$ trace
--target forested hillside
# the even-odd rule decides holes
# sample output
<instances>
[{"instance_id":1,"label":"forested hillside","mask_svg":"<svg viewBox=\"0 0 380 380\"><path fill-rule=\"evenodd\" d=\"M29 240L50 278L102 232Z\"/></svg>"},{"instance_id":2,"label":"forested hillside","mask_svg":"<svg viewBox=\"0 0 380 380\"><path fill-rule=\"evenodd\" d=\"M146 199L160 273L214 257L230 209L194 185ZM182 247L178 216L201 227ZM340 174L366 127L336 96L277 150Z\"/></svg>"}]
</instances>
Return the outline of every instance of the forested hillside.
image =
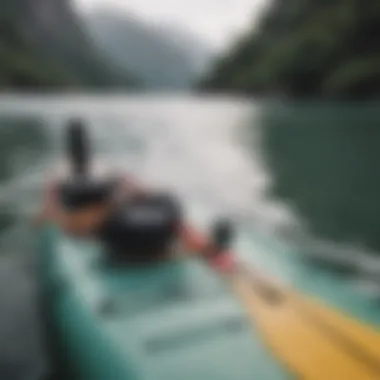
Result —
<instances>
[{"instance_id":1,"label":"forested hillside","mask_svg":"<svg viewBox=\"0 0 380 380\"><path fill-rule=\"evenodd\" d=\"M5 89L53 89L65 87L95 88L132 86L135 82L130 75L116 67L98 51L82 27L80 18L76 14L69 0L0 0L1 11L0 16L0 88Z\"/></svg>"},{"instance_id":2,"label":"forested hillside","mask_svg":"<svg viewBox=\"0 0 380 380\"><path fill-rule=\"evenodd\" d=\"M271 6L264 13L259 25L255 25L250 32L240 39L226 55L220 58L211 72L201 83L201 88L208 90L233 92L259 96L278 96L294 98L352 99L377 98L380 91L380 58L379 51L380 43L378 37L380 33L380 1L371 0L367 1L351 0L274 0Z\"/></svg>"}]
</instances>

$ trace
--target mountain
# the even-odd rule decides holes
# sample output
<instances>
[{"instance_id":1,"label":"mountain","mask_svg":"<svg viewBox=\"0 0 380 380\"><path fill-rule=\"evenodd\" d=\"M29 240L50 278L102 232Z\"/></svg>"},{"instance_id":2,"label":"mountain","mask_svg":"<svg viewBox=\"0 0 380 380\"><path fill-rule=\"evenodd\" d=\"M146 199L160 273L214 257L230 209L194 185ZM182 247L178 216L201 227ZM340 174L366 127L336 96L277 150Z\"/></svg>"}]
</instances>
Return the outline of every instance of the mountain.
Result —
<instances>
[{"instance_id":1,"label":"mountain","mask_svg":"<svg viewBox=\"0 0 380 380\"><path fill-rule=\"evenodd\" d=\"M81 22L72 5L70 0L0 0L1 9L0 22L0 87L7 89L12 88L33 89L40 88L85 87L100 88L129 87L135 84L134 80L126 73L109 62L96 48L82 27Z\"/></svg>"},{"instance_id":2,"label":"mountain","mask_svg":"<svg viewBox=\"0 0 380 380\"><path fill-rule=\"evenodd\" d=\"M227 54L220 58L209 75L201 81L200 87L207 90L218 90L253 95L280 95L293 98L334 99L359 99L378 98L380 90L380 57L378 52L380 45L377 37L380 32L380 2L352 0L340 1L300 0L274 0L265 12L260 22L236 44Z\"/></svg>"},{"instance_id":3,"label":"mountain","mask_svg":"<svg viewBox=\"0 0 380 380\"><path fill-rule=\"evenodd\" d=\"M148 89L188 89L207 67L212 57L211 49L200 40L178 27L151 24L129 14L119 13L110 9L99 9L83 16L89 31L101 50L122 68L127 68L137 76Z\"/></svg>"}]
</instances>

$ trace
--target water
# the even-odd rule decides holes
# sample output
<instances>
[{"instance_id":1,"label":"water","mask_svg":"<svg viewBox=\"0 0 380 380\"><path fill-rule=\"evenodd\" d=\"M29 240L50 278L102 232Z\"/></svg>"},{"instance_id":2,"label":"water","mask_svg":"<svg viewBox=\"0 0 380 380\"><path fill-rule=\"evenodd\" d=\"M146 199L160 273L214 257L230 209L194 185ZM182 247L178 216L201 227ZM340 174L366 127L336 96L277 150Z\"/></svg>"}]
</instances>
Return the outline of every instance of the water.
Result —
<instances>
[{"instance_id":1,"label":"water","mask_svg":"<svg viewBox=\"0 0 380 380\"><path fill-rule=\"evenodd\" d=\"M289 158L289 151L280 151L268 161L268 134L265 127L274 123L268 119L268 110L258 105L227 98L211 99L190 97L152 98L104 97L81 97L34 98L0 98L1 143L0 160L0 225L1 229L0 246L1 253L0 288L1 313L0 318L0 379L35 379L45 369L43 346L38 338L37 312L34 303L35 291L32 268L33 232L29 220L38 208L42 186L61 156L63 126L70 116L83 116L88 120L99 159L116 169L134 173L149 186L168 188L176 192L188 207L189 218L206 229L215 217L228 215L239 227L237 246L240 253L256 264L285 281L314 294L373 323L379 323L378 306L359 291L350 280L306 266L295 254L294 249L279 242L273 237L286 226L297 226L301 219L293 202L285 202L267 194L281 176L275 173L281 159ZM302 218L302 227L308 227Z\"/></svg>"}]
</instances>

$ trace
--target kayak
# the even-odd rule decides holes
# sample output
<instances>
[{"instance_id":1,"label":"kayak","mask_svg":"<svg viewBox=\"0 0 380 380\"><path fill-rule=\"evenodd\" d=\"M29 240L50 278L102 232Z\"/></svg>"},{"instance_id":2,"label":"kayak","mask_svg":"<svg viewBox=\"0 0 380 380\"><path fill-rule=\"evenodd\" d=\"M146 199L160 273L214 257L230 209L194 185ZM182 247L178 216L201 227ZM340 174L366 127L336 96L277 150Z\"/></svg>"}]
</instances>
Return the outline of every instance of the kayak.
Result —
<instances>
[{"instance_id":1,"label":"kayak","mask_svg":"<svg viewBox=\"0 0 380 380\"><path fill-rule=\"evenodd\" d=\"M198 259L195 252L189 252L189 256L147 267L131 268L111 268L104 260L105 253L95 244L74 241L66 237L53 227L46 227L41 231L39 253L40 260L39 271L40 287L49 334L50 349L61 370L65 370L65 379L101 380L128 379L162 380L181 379L185 380L278 379L291 379L300 377L309 380L328 378L351 380L380 378L380 334L375 329L294 290L275 285L272 280L266 279L274 290L275 296L241 274L223 276Z\"/></svg>"},{"instance_id":2,"label":"kayak","mask_svg":"<svg viewBox=\"0 0 380 380\"><path fill-rule=\"evenodd\" d=\"M229 252L226 236L215 234L210 242L219 253L213 262L205 260L205 249L211 245L188 226L182 240L181 256L146 266L112 266L107 259L107 255L98 244L70 239L56 228L48 224L41 228L38 248L41 309L46 328L46 338L53 361L64 379L83 380L276 380L301 378L305 380L335 379L340 380L380 380L380 333L374 326L370 326L292 288L278 283L240 261L234 252ZM71 161L74 171L74 179L88 174L89 155L83 130L74 128L69 136Z\"/></svg>"},{"instance_id":3,"label":"kayak","mask_svg":"<svg viewBox=\"0 0 380 380\"><path fill-rule=\"evenodd\" d=\"M41 293L51 346L49 351L55 354L54 360L64 372L64 378L90 380L176 380L287 379L293 378L271 354L259 339L254 339L254 332L248 316L231 289L222 277L195 257L182 258L147 267L131 268L111 268L104 260L104 252L94 244L75 241L66 237L53 227L46 227L41 231L39 253L40 257L39 274Z\"/></svg>"}]
</instances>

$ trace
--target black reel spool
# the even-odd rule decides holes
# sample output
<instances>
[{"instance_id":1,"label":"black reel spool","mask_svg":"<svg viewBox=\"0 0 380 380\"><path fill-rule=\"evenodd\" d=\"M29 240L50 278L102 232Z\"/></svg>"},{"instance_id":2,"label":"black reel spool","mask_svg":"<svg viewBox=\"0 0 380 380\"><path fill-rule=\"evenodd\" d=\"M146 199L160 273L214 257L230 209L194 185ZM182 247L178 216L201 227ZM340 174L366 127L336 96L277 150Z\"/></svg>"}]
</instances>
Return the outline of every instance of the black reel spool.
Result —
<instances>
[{"instance_id":1,"label":"black reel spool","mask_svg":"<svg viewBox=\"0 0 380 380\"><path fill-rule=\"evenodd\" d=\"M73 211L82 209L88 207L106 202L110 199L116 186L116 181L108 180L97 180L95 181L89 178L80 179L76 178L75 180L62 183L60 187L60 199L61 203L65 209Z\"/></svg>"}]
</instances>

